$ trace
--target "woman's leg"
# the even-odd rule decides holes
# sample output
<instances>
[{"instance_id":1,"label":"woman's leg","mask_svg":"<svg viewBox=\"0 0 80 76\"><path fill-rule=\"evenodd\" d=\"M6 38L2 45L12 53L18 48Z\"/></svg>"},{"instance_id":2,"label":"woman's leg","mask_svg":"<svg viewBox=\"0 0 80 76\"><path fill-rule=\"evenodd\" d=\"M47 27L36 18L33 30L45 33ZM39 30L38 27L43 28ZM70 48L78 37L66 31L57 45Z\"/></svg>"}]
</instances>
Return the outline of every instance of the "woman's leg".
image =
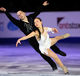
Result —
<instances>
[{"instance_id":1,"label":"woman's leg","mask_svg":"<svg viewBox=\"0 0 80 76\"><path fill-rule=\"evenodd\" d=\"M58 41L62 39L63 39L67 38L71 35L67 33L66 34L59 36L54 37L56 38L50 38L51 40L51 47L53 45Z\"/></svg>"},{"instance_id":2,"label":"woman's leg","mask_svg":"<svg viewBox=\"0 0 80 76\"><path fill-rule=\"evenodd\" d=\"M58 57L54 52L49 49L47 49L48 53L48 55L46 54L48 56L53 58L59 66L63 69L64 73L67 73L68 72L67 68L66 68Z\"/></svg>"}]
</instances>

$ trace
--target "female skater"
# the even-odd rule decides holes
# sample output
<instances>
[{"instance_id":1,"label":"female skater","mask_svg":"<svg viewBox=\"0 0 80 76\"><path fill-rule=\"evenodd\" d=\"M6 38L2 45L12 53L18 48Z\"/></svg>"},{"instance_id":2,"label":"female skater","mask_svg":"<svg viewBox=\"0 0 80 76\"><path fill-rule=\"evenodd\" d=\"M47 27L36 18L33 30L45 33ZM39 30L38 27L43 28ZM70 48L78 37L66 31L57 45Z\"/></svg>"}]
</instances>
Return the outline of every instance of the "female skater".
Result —
<instances>
[{"instance_id":1,"label":"female skater","mask_svg":"<svg viewBox=\"0 0 80 76\"><path fill-rule=\"evenodd\" d=\"M71 35L67 33L63 35L54 37L55 38L49 38L48 32L52 31L50 32L54 33L52 32L56 33L59 31L55 28L43 27L42 24L42 20L39 18L35 18L34 23L37 29L36 31L30 33L30 34L19 39L18 40L16 43L16 48L18 46L18 42L20 44L22 43L19 41L24 40L25 40L34 36L35 36L39 44L39 48L42 54L44 54L54 59L58 65L62 68L65 74L68 74L69 73L67 69L63 64L56 54L52 51L51 52L50 47L56 43L58 41L62 39L66 38L70 36Z\"/></svg>"}]
</instances>

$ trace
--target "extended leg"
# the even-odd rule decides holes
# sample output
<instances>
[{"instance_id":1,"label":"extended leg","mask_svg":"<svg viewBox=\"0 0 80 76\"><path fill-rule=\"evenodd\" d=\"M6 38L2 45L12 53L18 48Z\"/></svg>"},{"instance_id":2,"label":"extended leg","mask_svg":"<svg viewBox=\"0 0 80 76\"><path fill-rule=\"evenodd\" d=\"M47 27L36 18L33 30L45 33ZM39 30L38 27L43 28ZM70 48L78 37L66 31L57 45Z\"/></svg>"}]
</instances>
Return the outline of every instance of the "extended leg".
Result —
<instances>
[{"instance_id":1,"label":"extended leg","mask_svg":"<svg viewBox=\"0 0 80 76\"><path fill-rule=\"evenodd\" d=\"M50 47L54 52L63 56L66 56L66 53L65 53L58 48L55 44L58 40L66 38L70 36L70 34L66 33L66 34L59 36L54 37L56 38L51 38L52 42L51 40L52 44L52 46Z\"/></svg>"}]
</instances>

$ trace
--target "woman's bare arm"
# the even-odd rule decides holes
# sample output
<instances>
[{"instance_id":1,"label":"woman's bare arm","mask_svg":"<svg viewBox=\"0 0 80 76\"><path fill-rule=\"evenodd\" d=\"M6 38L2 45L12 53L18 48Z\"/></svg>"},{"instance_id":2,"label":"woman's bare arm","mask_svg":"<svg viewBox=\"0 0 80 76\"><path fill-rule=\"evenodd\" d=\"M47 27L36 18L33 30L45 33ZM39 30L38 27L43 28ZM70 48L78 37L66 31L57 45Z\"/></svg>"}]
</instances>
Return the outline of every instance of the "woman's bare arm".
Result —
<instances>
[{"instance_id":1,"label":"woman's bare arm","mask_svg":"<svg viewBox=\"0 0 80 76\"><path fill-rule=\"evenodd\" d=\"M49 32L59 33L58 32L58 30L56 28L44 27L45 30Z\"/></svg>"},{"instance_id":2,"label":"woman's bare arm","mask_svg":"<svg viewBox=\"0 0 80 76\"><path fill-rule=\"evenodd\" d=\"M16 45L17 48L18 44L22 44L21 43L20 41L28 39L36 35L36 33L35 32L31 32L30 34L21 38L17 40Z\"/></svg>"}]
</instances>

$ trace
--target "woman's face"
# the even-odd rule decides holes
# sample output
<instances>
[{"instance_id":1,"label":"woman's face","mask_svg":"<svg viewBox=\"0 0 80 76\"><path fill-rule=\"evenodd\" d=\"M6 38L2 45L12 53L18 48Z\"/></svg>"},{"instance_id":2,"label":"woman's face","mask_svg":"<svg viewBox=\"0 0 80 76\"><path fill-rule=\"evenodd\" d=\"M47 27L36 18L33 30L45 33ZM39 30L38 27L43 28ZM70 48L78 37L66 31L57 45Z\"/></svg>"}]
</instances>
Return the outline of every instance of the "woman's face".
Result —
<instances>
[{"instance_id":1,"label":"woman's face","mask_svg":"<svg viewBox=\"0 0 80 76\"><path fill-rule=\"evenodd\" d=\"M36 18L34 21L34 25L39 28L40 27L42 26L42 21L40 21L40 20Z\"/></svg>"}]
</instances>

